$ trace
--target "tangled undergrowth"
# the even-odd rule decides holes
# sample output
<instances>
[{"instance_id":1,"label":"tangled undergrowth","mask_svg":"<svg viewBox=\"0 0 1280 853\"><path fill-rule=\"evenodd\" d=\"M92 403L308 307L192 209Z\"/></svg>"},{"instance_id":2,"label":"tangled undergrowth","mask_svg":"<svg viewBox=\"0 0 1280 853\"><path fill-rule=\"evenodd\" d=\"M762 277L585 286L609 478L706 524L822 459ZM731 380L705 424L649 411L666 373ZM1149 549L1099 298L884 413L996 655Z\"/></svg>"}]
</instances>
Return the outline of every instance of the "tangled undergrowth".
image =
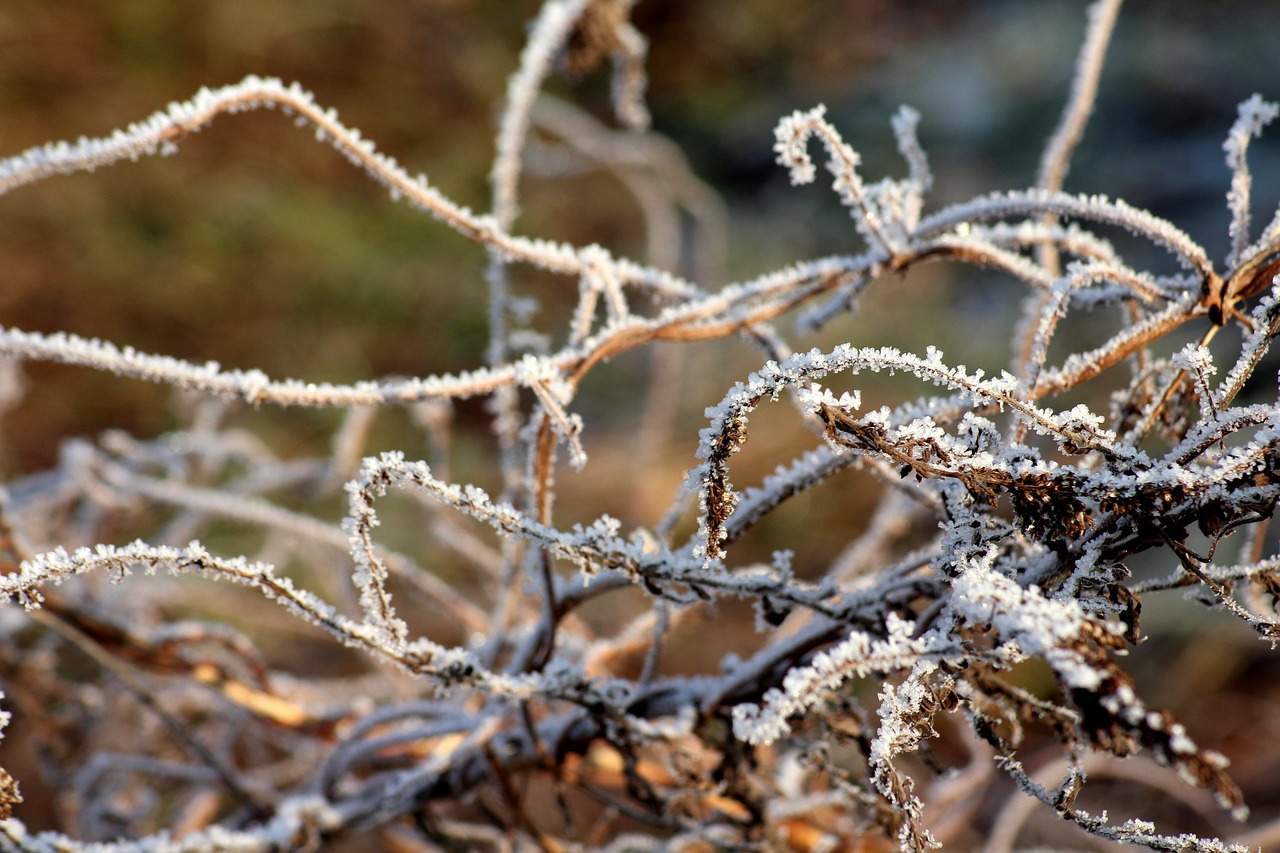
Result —
<instances>
[{"instance_id":1,"label":"tangled undergrowth","mask_svg":"<svg viewBox=\"0 0 1280 853\"><path fill-rule=\"evenodd\" d=\"M1176 224L1115 199L1060 190L1070 154L1086 123L1119 2L1093 5L1072 95L1035 185L929 211L930 170L909 108L891 119L906 177L864 180L857 155L819 106L781 119L774 151L796 185L814 182L819 149L864 247L859 253L818 258L720 287L674 273L681 248L659 240L648 263L517 234L517 188L535 145L640 179L667 180L644 110L644 38L630 25L627 0L550 0L535 20L502 113L488 214L470 212L388 158L298 86L257 78L200 94L106 138L44 146L0 162L0 191L176 149L187 136L235 111L282 110L391 192L489 253L490 341L471 372L328 385L191 362L70 335L0 329L0 351L11 360L60 362L181 390L186 421L164 436L67 439L57 468L10 482L4 498L4 699L23 711L6 737L37 740L66 829L34 833L21 821L21 779L0 776L0 845L16 850L275 850L314 848L373 833L403 849L873 849L878 838L912 851L965 840L972 826L1008 849L1029 801L1098 837L1165 850L1225 851L1238 839L1166 831L1140 816L1116 819L1078 806L1101 754L1164 765L1242 822L1249 811L1224 759L1174 716L1143 698L1124 657L1143 637L1141 615L1176 590L1238 618L1274 647L1280 564L1265 530L1280 496L1280 403L1266 355L1280 325L1280 214L1259 231L1252 224L1247 148L1279 109L1254 95L1227 134L1231 252L1221 265ZM732 335L755 343L763 363L708 408L693 467L662 518L557 522L556 475L563 462L591 474L579 393L592 370L631 351L654 348L654 389L635 408L662 397L663 357ZM1013 360L996 376L949 361L945 354L843 344L824 351L799 343L876 294L876 284L936 261L1022 282L1031 294L1017 328L981 331L1013 341ZM734 560L735 543L795 496L820 493L848 469L884 483L878 506L831 565L797 570L788 551L766 564ZM758 645L714 671L678 675L659 665L665 647L685 622L732 600L754 607ZM363 655L359 673L294 673L259 648L249 621L297 618ZM239 405L326 408L345 413L326 456L299 459L233 422ZM731 481L733 456L752 438L751 417L762 405L790 405L812 439L771 476L744 488ZM492 425L491 489L451 480L453 400L485 398ZM618 132L538 93L558 61L578 76L612 61ZM516 274L523 267L549 272L578 292L567 329L537 328ZM869 373L902 373L930 395L866 411L856 378ZM430 453L375 446L373 423L390 411L408 412ZM1057 333L1065 317L1085 310L1118 318L1109 340L1083 349ZM1107 235L1121 231L1169 255L1169 272L1132 267ZM646 604L624 623L594 624L581 610L631 590ZM202 546L230 524L258 531L262 545L250 556ZM412 552L382 545L380 503L392 491L409 497L385 524ZM1114 388L1107 406L1066 402L1100 376ZM434 553L466 564L472 581L457 584L433 571ZM1052 742L1062 764L1029 772L1025 752ZM1049 688L1038 691L1017 676L1030 661L1045 667ZM1198 343L1171 345L1188 328L1204 334ZM794 335L774 325L794 314Z\"/></svg>"}]
</instances>

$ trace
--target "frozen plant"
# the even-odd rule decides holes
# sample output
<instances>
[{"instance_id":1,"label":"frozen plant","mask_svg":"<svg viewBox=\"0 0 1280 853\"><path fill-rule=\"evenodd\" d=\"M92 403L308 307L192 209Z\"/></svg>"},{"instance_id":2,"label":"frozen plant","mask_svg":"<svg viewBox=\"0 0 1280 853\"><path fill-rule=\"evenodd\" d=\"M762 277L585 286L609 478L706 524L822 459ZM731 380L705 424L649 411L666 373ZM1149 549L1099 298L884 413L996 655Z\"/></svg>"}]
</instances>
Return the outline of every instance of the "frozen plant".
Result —
<instances>
[{"instance_id":1,"label":"frozen plant","mask_svg":"<svg viewBox=\"0 0 1280 853\"><path fill-rule=\"evenodd\" d=\"M3 669L4 737L36 742L67 825L37 833L22 822L22 780L0 770L0 848L28 851L252 851L314 849L344 837L396 849L839 850L880 838L909 851L972 843L975 826L994 850L1012 846L1028 802L1097 837L1164 850L1233 851L1276 835L1275 827L1197 835L1080 807L1091 776L1119 774L1100 754L1164 765L1239 822L1249 811L1224 759L1187 725L1143 696L1123 657L1142 638L1141 614L1179 588L1243 621L1272 647L1279 638L1280 561L1264 531L1280 497L1280 399L1264 358L1280 326L1280 212L1260 231L1252 225L1248 146L1278 114L1277 104L1250 97L1226 137L1231 250L1222 265L1175 223L1116 199L1063 192L1062 179L1092 106L1119 0L1092 4L1071 95L1034 186L930 209L931 172L909 107L891 117L906 177L867 180L858 154L820 105L781 118L773 151L795 185L816 181L821 158L858 234L858 248L720 286L700 271L680 274L681 221L714 222L719 210L670 145L646 130L644 39L631 23L628 0L547 0L533 24L500 114L488 212L473 212L396 163L296 84L254 77L197 95L104 138L49 144L0 161L0 191L178 149L185 138L233 112L281 110L389 191L487 251L490 340L469 372L328 385L199 363L72 335L0 328L0 351L10 362L59 362L184 391L187 420L164 436L66 439L56 468L9 482L2 507ZM583 380L607 360L651 348L655 389L636 423L661 405L670 349L741 335L766 353L750 375L717 377L722 399L706 410L694 464L662 516L563 523L556 478L593 473ZM848 344L814 349L811 337L885 279L937 260L1020 281L1031 291L1005 369L993 374L950 361L942 351ZM640 201L652 239L647 260L517 234L521 174L554 165L612 170ZM885 486L877 507L830 565L807 565L781 550L767 564L734 557L741 538L789 501L854 468ZM662 664L681 627L732 601L754 607L758 642L714 671L680 675ZM287 456L233 421L239 405L336 409L345 415L323 458ZM361 673L304 677L275 660L251 624L262 615L310 624L363 661ZM730 477L758 409L787 399L812 438L769 478L743 488ZM488 487L453 480L453 400L485 398L491 423ZM558 62L581 74L608 59L618 131L541 92ZM565 329L534 327L519 268L555 275L578 300ZM1107 341L1082 349L1056 333L1072 312L1111 308L1122 320ZM900 374L930 396L868 409L857 382L871 373ZM378 446L373 423L388 411L407 410L430 451ZM1173 273L1132 267L1105 234L1119 228L1173 258ZM211 544L229 524L256 530L262 545L254 554L222 554ZM638 592L645 605L621 620L586 619L586 607ZM1078 402L1081 387L1103 375L1113 384L1110 408ZM468 567L466 585L432 571L442 554ZM1050 686L1037 691L1017 678L1040 665ZM1059 762L1031 771L1024 762L1049 750ZM406 500L423 525L383 502ZM1135 573L1140 554L1164 573Z\"/></svg>"}]
</instances>

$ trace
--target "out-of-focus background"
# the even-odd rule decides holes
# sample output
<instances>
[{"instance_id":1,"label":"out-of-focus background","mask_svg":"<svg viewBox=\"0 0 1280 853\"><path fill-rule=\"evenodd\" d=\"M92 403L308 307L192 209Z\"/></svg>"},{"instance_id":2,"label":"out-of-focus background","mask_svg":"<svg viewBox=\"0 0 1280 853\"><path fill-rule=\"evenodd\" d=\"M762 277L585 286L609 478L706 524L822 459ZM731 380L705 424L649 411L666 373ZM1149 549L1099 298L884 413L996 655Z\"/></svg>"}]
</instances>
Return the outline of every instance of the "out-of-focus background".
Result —
<instances>
[{"instance_id":1,"label":"out-of-focus background","mask_svg":"<svg viewBox=\"0 0 1280 853\"><path fill-rule=\"evenodd\" d=\"M228 117L182 143L179 154L23 187L0 200L0 324L44 332L61 330L154 352L311 380L347 381L394 374L420 375L479 366L487 339L482 251L387 195L331 150L275 112ZM936 174L935 206L990 191L1028 186L1063 103L1083 25L1085 2L725 2L681 3L641 0L634 19L651 40L649 96L656 130L671 137L725 202L729 233L722 277L735 281L805 257L859 249L850 221L824 183L793 189L772 155L772 126L785 113L819 103L862 155L868 180L904 170L887 123L900 103L922 111L921 137ZM251 73L298 81L412 171L423 171L450 197L484 210L497 109L538 3L453 0L295 3L239 0L194 6L158 2L78 3L13 1L0 8L0 152L12 154L47 141L105 134L206 86L224 85ZM1122 12L1095 116L1067 181L1069 190L1105 192L1168 216L1222 257L1226 249L1226 173L1220 146L1239 103L1253 93L1280 96L1280 57L1267 46L1280 12L1267 2L1132 4ZM1011 283L956 270L928 268L874 287L856 315L795 346L825 346L843 340L916 349L934 343L958 361L994 369L1008 365L1012 317L1024 293ZM0 430L0 471L7 479L50 465L63 438L114 427L149 436L173 422L169 390L76 368L27 364L30 392ZM637 206L617 182L598 177L561 181L526 179L518 231L640 256L644 247ZM669 470L628 483L661 509L691 457L703 408L761 360L758 352L734 344L688 350L676 444L660 455ZM582 395L588 447L607 455L635 428L634 374L645 362L622 360ZM255 412L252 428L303 453L322 449L335 419L329 412ZM560 337L575 284L523 274L526 291L545 302L535 325ZM1280 196L1280 159L1274 133L1253 148L1260 219ZM598 73L552 89L607 119L607 81ZM475 477L489 459L481 406L462 404L461 420L479 426ZM738 463L765 471L784 459L765 450ZM601 495L606 509L625 512L617 498Z\"/></svg>"},{"instance_id":2,"label":"out-of-focus background","mask_svg":"<svg viewBox=\"0 0 1280 853\"><path fill-rule=\"evenodd\" d=\"M263 369L273 375L341 381L388 374L422 374L475 366L484 346L482 252L387 195L279 114L263 112L223 119L182 144L180 154L42 182L0 198L0 323L45 332L59 329L196 360ZM649 97L657 129L682 146L697 173L722 193L730 213L729 278L747 277L790 260L857 248L850 224L825 186L793 189L771 158L772 128L780 115L821 102L864 159L867 178L902 171L887 121L901 102L923 112L921 134L937 178L935 204L1029 184L1064 97L1083 24L1084 2L855 1L798 3L640 1L634 19L651 40ZM454 0L297 3L237 0L195 6L142 0L94 3L12 0L0 8L0 153L11 154L47 141L105 134L206 86L225 85L251 73L297 80L409 169L424 171L449 196L484 209L496 109L538 3ZM1225 172L1220 147L1238 103L1254 92L1280 97L1280 57L1270 46L1280 11L1268 2L1168 2L1124 8L1093 121L1067 182L1072 190L1105 192L1171 217L1221 256L1226 247ZM7 418L0 468L8 477L49 464L61 437L116 426L150 433L165 426L165 391L80 370L32 365L32 386L41 390ZM913 281L885 286L866 303L865 337L899 341L902 326L942 320L929 330L948 351L976 344L966 322L1010 311L1022 294L1009 287L918 288ZM535 179L527 181L519 230L639 254L642 244L633 202L616 185L589 195ZM1266 218L1280 193L1276 134L1254 147L1259 218ZM606 117L607 83L597 74L559 91Z\"/></svg>"},{"instance_id":3,"label":"out-of-focus background","mask_svg":"<svg viewBox=\"0 0 1280 853\"><path fill-rule=\"evenodd\" d=\"M481 366L487 341L483 250L400 203L279 113L264 111L221 119L182 143L177 154L46 181L0 196L0 326L101 338L146 351L321 382L437 373ZM639 0L633 20L650 39L649 96L655 130L671 138L724 201L728 228L723 278L736 281L799 259L860 250L852 224L824 183L794 189L772 158L773 126L781 115L819 103L863 157L866 178L903 173L888 120L903 102L923 113L920 134L936 178L933 207L991 191L1028 187L1063 104L1084 24L1084 1L954 3L928 0L781 3L768 0ZM158 0L9 0L0 7L0 157L52 140L105 135L203 87L232 83L251 73L298 81L412 172L421 171L454 200L485 210L497 108L539 3L478 0L169 3ZM1068 190L1106 193L1172 219L1220 258L1227 252L1227 174L1221 146L1240 102L1254 93L1280 99L1280 7L1270 0L1209 2L1134 3L1122 10L1095 114L1067 181ZM656 521L691 463L704 408L762 360L757 350L732 342L690 349L672 393L680 402L669 438L642 467L630 463L639 408L632 404L647 361L628 358L600 369L578 403L592 466L560 478L562 519L586 521L605 510L639 525ZM1186 611L1175 605L1145 624L1156 637L1144 653L1186 679L1142 684L1153 704L1175 708L1205 743L1230 753L1255 803L1280 764L1233 741L1280 733L1280 716L1261 717L1280 670L1254 654L1253 640L1227 618L1196 621L1196 634L1180 633ZM995 369L1007 366L1020 286L979 273L931 267L871 287L857 313L795 346L936 344L955 362ZM0 476L9 481L52 465L64 439L115 428L151 437L175 422L172 391L77 368L28 363L25 396L0 425ZM639 256L645 250L635 202L609 177L526 179L517 231ZM805 530L799 571L819 569L847 540L879 492L872 480L853 480L796 500L742 547L764 557ZM322 454L339 416L324 411L243 411L242 421L283 453ZM794 417L762 410L733 480L748 485L800 450ZM493 487L492 447L482 403L460 403L458 477ZM1280 199L1280 127L1252 147L1257 221L1267 222ZM517 287L544 300L545 330L559 343L577 283L516 272ZM602 118L608 118L608 81L599 73L550 88ZM873 407L921 392L867 379ZM393 423L376 440L413 453ZM1144 250L1113 235L1140 265ZM1107 336L1082 321L1069 334ZM1224 634L1212 648L1202 641L1206 629Z\"/></svg>"}]
</instances>

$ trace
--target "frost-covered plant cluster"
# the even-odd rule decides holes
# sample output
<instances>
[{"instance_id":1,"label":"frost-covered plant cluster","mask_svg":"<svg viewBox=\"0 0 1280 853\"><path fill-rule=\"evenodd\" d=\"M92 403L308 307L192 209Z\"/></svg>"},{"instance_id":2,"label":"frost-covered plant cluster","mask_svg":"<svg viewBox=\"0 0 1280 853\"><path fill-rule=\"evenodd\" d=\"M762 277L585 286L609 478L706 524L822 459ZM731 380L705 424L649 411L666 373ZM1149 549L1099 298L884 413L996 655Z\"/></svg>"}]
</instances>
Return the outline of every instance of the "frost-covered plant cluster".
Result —
<instances>
[{"instance_id":1,"label":"frost-covered plant cluster","mask_svg":"<svg viewBox=\"0 0 1280 853\"><path fill-rule=\"evenodd\" d=\"M643 37L630 25L627 0L548 0L533 24L500 119L489 212L471 212L398 165L298 86L256 78L194 96L106 138L46 145L0 161L0 191L178 148L183 138L229 113L270 107L288 114L390 191L488 252L490 342L470 372L328 385L202 364L74 336L0 328L0 350L11 362L54 361L173 387L196 401L184 425L163 436L66 440L57 468L9 483L3 506L5 693L26 712L3 736L36 741L66 832L32 831L21 819L23 781L0 772L0 847L22 850L288 850L364 833L398 849L851 849L876 837L910 851L941 846L986 820L993 844L1015 832L1002 788L1094 835L1163 850L1229 850L1233 839L1170 833L1140 816L1097 814L1076 806L1101 753L1163 764L1241 821L1247 806L1221 755L1198 745L1197 733L1141 695L1123 657L1142 637L1141 613L1178 587L1246 622L1266 642L1280 641L1280 568L1264 534L1280 493L1280 402L1263 360L1280 325L1280 214L1259 230L1250 221L1249 143L1278 115L1275 103L1249 98L1227 137L1231 252L1221 265L1176 224L1109 197L1063 193L1061 178L1090 111L1118 1L1092 5L1073 92L1034 186L931 209L929 167L910 108L891 119L907 176L872 181L821 106L780 120L774 150L796 185L816 180L820 155L856 228L859 248L721 286L677 274L669 239L645 262L517 234L517 192L532 149L558 139L563 155L629 176L682 168L645 130ZM579 398L585 376L605 361L661 342L686 347L742 335L766 352L750 376L721 376L722 399L707 410L694 465L663 518L558 522L555 481L562 462L591 475ZM1022 282L1030 293L1008 366L994 375L953 362L942 351L805 343L882 280L935 260ZM734 559L735 542L795 496L817 493L848 468L883 482L883 498L837 562L800 571L786 551L766 565ZM659 665L665 647L689 617L734 600L755 606L757 644L716 671L674 675ZM226 420L236 404L344 411L326 458L288 458ZM301 675L260 648L246 617L311 623L365 662L360 673ZM733 457L752 437L752 417L760 406L791 406L812 436L776 474L745 488L733 482ZM450 400L486 399L495 474L487 489L452 479ZM611 60L618 132L539 92L559 61L579 70ZM534 328L515 274L522 266L547 271L578 295L568 329ZM870 373L899 373L928 395L874 410L864 406L858 383ZM1083 350L1056 334L1065 317L1086 309L1122 318L1109 340ZM376 446L371 427L383 411L407 410L430 452ZM1107 237L1118 228L1172 257L1171 272L1133 267ZM264 545L250 556L201 545L230 523L257 530ZM623 623L582 619L583 607L631 592L646 605ZM1024 746L1052 741L1063 764L1055 776L1023 769ZM1071 393L1100 375L1112 378L1110 406L1092 406ZM468 583L447 581L420 555L440 553L469 566ZM383 511L389 492L401 495L426 524ZM1029 662L1044 667L1049 687L1034 690L1018 678ZM1141 578L1132 565L1146 551L1164 571ZM1178 329L1204 333L1198 344L1173 345ZM946 730L954 748L933 755L928 744Z\"/></svg>"}]
</instances>

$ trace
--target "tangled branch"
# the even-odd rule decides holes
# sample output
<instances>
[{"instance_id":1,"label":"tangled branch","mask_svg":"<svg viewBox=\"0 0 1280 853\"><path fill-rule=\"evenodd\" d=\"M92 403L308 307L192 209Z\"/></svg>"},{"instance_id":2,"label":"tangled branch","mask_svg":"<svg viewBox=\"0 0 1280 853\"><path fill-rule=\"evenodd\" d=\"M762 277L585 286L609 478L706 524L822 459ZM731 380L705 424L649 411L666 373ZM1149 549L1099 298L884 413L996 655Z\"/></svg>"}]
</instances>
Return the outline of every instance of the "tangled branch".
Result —
<instances>
[{"instance_id":1,"label":"tangled branch","mask_svg":"<svg viewBox=\"0 0 1280 853\"><path fill-rule=\"evenodd\" d=\"M207 401L190 420L161 437L67 440L57 468L11 481L2 510L0 596L10 600L0 681L25 714L6 736L39 739L76 818L61 832L31 832L21 818L21 780L0 771L0 846L17 850L288 850L362 833L412 832L417 842L458 850L495 840L548 850L612 844L614 849L841 849L874 834L916 851L950 842L978 810L975 796L931 796L929 742L947 734L969 752L975 778L1001 770L1028 796L1089 834L1163 850L1241 850L1217 837L1164 833L1139 818L1116 822L1078 807L1091 752L1158 761L1240 821L1249 811L1225 760L1175 715L1142 697L1123 655L1142 638L1142 609L1175 587L1237 617L1275 646L1280 576L1264 530L1280 499L1280 406L1263 362L1280 325L1280 219L1252 234L1247 147L1280 110L1257 96L1243 103L1227 142L1231 250L1222 269L1175 223L1116 199L1062 191L1062 176L1089 114L1118 2L1095 3L1064 122L1044 153L1040 184L927 211L933 179L910 108L891 119L907 176L873 181L822 106L780 120L773 149L795 185L814 181L818 147L863 246L721 286L593 246L575 246L516 234L520 177L541 153L584 168L613 168L656 220L665 205L693 205L699 222L716 218L687 166L645 128L643 41L625 0L548 0L510 81L492 169L493 211L477 215L402 168L297 85L253 77L174 105L108 137L45 145L0 161L0 196L51 177L177 151L190 134L245 109L280 109L390 192L489 252L490 341L470 372L334 384L275 378L63 334L0 328L0 353L17 362L58 362L190 392ZM572 525L555 502L561 451L576 470L594 471L581 399L586 378L608 359L670 343L689 348L738 335L769 353L741 382L723 375L686 478L660 521L608 516ZM842 345L798 351L773 322L794 314L800 338L849 310L881 280L938 261L1013 278L1031 289L1013 362L996 376L949 361L942 351ZM818 495L846 468L885 486L876 518L830 564L797 566L787 550L762 563L738 558L738 542L798 495ZM339 410L346 416L328 457L291 459L227 422L235 404ZM758 410L787 396L813 439L771 477L741 490L729 478ZM757 642L712 672L663 665L681 628L739 601L755 608ZM474 396L490 401L494 491L453 479L452 402ZM621 134L539 94L557 62L578 76L609 58ZM356 675L302 678L263 647L259 629L286 621L329 650L354 649ZM577 300L565 330L520 328L513 269L551 272ZM1126 321L1106 342L1086 348L1056 333L1073 311L1118 305ZM901 373L932 395L866 410L856 376ZM395 408L408 410L434 456L379 445L371 422ZM1175 259L1173 275L1132 268L1103 233L1117 227ZM1020 758L1031 744L1051 743L1069 769L1055 791L1025 770ZM229 523L252 527L264 542L256 555L221 556L202 543ZM1223 373L1210 341L1229 325L1244 329ZM1045 666L1049 687L1037 694L1011 675L1029 661ZM1139 579L1130 566L1139 554L1168 565L1167 577ZM1115 387L1108 404L1075 401L1102 375ZM1207 328L1201 343L1173 347L1174 333L1197 322ZM588 606L637 594L605 621ZM74 653L86 653L96 675L68 675ZM117 547L111 538L130 526L143 538ZM31 708L65 708L36 727ZM684 240L675 214L658 231ZM257 596L207 594L227 584ZM650 190L675 174L685 189ZM340 527L326 516L346 496Z\"/></svg>"}]
</instances>

